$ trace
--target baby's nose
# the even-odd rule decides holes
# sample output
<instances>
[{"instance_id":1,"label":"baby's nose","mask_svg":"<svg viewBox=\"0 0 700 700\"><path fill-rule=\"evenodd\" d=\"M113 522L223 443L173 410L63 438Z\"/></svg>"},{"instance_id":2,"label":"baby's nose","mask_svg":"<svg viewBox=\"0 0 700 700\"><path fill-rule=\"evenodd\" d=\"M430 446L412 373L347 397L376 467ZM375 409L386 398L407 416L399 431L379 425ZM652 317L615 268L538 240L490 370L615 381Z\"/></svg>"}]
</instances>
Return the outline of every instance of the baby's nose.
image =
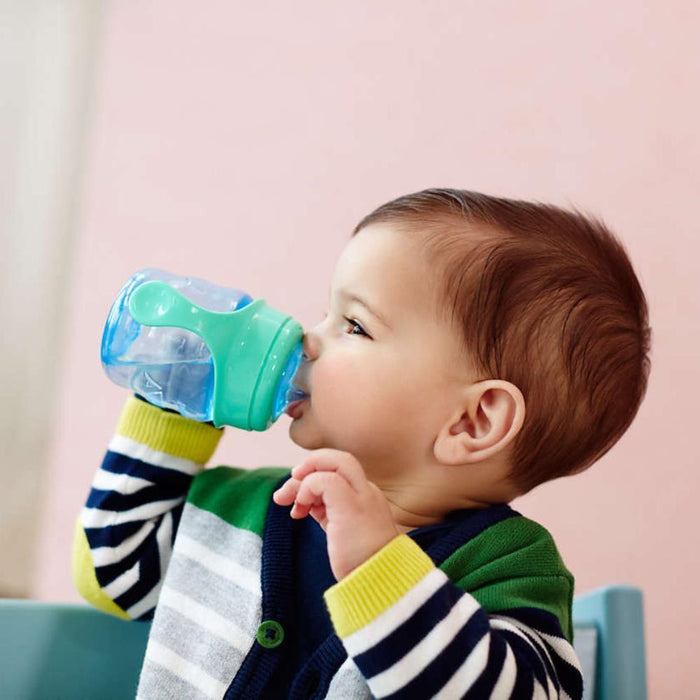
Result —
<instances>
[{"instance_id":1,"label":"baby's nose","mask_svg":"<svg viewBox=\"0 0 700 700\"><path fill-rule=\"evenodd\" d=\"M302 345L305 360L311 361L315 360L318 356L320 348L320 342L318 336L312 331L308 331L304 333Z\"/></svg>"}]
</instances>

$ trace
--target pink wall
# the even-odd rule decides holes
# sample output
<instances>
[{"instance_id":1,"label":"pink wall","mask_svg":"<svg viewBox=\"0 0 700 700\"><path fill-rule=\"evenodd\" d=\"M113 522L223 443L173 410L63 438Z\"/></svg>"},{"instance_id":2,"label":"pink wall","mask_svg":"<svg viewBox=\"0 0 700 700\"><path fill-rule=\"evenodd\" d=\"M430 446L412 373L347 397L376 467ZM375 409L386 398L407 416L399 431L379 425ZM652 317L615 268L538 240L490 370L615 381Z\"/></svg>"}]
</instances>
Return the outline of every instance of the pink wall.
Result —
<instances>
[{"instance_id":1,"label":"pink wall","mask_svg":"<svg viewBox=\"0 0 700 700\"><path fill-rule=\"evenodd\" d=\"M625 239L650 300L655 339L651 387L636 424L611 453L586 475L548 485L515 505L553 530L581 592L609 582L631 582L644 588L651 697L694 698L699 562L694 537L696 495L700 481L690 438L697 434L694 400L700 387L696 348L699 344L696 211L700 147L696 35L700 6L691 0L671 2L422 2L309 2L205 3L152 1L108 3L73 282L69 337L55 428L37 597L75 600L69 576L71 527L112 430L125 393L104 379L97 355L103 321L115 291L133 271L149 264L248 289L311 325L323 311L332 264L356 221L382 200L429 186L448 185L577 205L602 215ZM303 453L287 441L285 417L266 435L229 431L218 456L220 463L291 464Z\"/></svg>"}]
</instances>

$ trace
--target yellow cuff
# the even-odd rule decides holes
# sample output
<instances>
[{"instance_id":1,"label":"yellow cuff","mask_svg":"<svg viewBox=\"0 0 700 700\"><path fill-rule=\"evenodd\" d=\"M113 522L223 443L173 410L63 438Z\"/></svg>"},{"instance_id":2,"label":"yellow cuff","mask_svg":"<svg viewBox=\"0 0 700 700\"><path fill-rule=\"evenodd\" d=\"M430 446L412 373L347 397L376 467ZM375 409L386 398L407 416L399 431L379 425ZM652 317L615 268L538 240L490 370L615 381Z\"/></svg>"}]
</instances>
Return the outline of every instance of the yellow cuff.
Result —
<instances>
[{"instance_id":1,"label":"yellow cuff","mask_svg":"<svg viewBox=\"0 0 700 700\"><path fill-rule=\"evenodd\" d=\"M397 602L426 575L434 568L433 562L413 540L406 535L400 535L395 538L382 549L340 581L325 592L324 596L335 630L339 637L344 638L363 627Z\"/></svg>"},{"instance_id":2,"label":"yellow cuff","mask_svg":"<svg viewBox=\"0 0 700 700\"><path fill-rule=\"evenodd\" d=\"M134 397L130 397L124 408L116 430L117 434L149 447L154 450L202 464L209 461L224 431L207 424L195 421L174 413L168 412Z\"/></svg>"}]
</instances>

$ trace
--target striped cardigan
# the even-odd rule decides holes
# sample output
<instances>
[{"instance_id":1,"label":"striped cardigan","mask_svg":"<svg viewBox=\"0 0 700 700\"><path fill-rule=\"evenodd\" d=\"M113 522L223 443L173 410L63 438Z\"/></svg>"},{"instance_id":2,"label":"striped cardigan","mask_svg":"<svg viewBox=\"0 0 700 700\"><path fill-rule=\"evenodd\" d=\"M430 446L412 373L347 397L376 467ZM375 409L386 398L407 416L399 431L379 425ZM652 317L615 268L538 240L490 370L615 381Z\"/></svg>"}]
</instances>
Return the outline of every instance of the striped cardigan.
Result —
<instances>
[{"instance_id":1,"label":"striped cardigan","mask_svg":"<svg viewBox=\"0 0 700 700\"><path fill-rule=\"evenodd\" d=\"M121 618L153 621L138 690L138 698L264 698L266 682L288 661L283 634L293 621L292 522L287 509L274 505L270 496L290 470L275 468L246 470L223 467L203 470L222 432L130 398L77 524L74 549L74 576L78 589L90 603ZM335 631L295 675L287 697L496 698L581 698L581 670L571 645L573 581L546 530L506 506L493 506L459 522L423 551L408 535L400 536L324 594Z\"/></svg>"}]
</instances>

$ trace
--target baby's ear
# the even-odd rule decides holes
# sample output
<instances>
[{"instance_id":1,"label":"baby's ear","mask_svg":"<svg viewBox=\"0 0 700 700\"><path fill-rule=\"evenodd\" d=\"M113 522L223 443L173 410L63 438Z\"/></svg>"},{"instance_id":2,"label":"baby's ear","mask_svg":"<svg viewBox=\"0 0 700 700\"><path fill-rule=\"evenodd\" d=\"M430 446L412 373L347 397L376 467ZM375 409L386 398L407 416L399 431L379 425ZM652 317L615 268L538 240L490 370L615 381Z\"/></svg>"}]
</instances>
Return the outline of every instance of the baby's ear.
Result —
<instances>
[{"instance_id":1,"label":"baby's ear","mask_svg":"<svg viewBox=\"0 0 700 700\"><path fill-rule=\"evenodd\" d=\"M468 386L462 395L462 399L449 420L441 429L433 446L434 455L439 462L448 465L470 464L483 461L495 455L509 445L522 428L525 415L525 403L522 393L514 384L501 380L485 380Z\"/></svg>"}]
</instances>

